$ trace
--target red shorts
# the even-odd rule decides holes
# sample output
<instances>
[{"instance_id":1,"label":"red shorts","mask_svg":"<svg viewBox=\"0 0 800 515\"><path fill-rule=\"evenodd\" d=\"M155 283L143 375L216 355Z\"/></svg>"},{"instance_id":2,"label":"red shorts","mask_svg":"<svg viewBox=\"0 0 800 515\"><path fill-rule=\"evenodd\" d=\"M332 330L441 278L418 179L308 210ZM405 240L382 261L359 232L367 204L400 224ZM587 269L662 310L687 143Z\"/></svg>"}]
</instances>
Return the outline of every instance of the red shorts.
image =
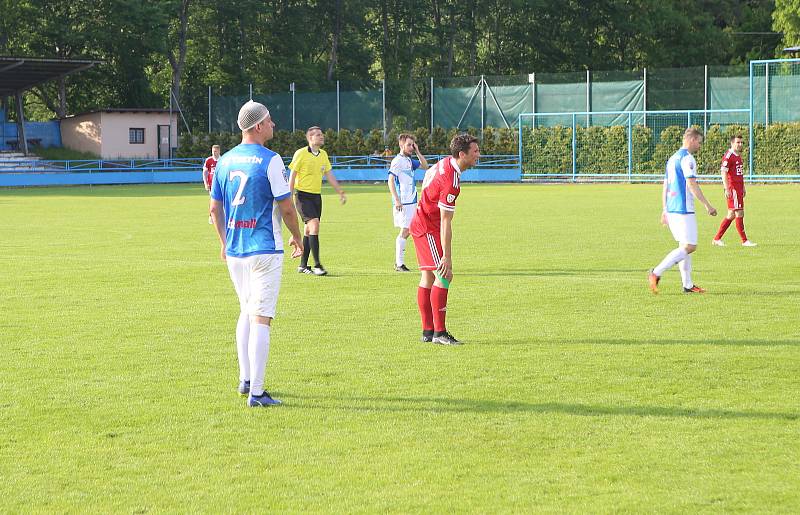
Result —
<instances>
[{"instance_id":1,"label":"red shorts","mask_svg":"<svg viewBox=\"0 0 800 515\"><path fill-rule=\"evenodd\" d=\"M421 270L433 271L437 269L439 265L441 256L443 252L439 234L426 233L421 236L413 236L418 263L418 268Z\"/></svg>"},{"instance_id":2,"label":"red shorts","mask_svg":"<svg viewBox=\"0 0 800 515\"><path fill-rule=\"evenodd\" d=\"M733 187L730 191L731 191L731 196L727 198L727 205L728 209L733 210L740 210L744 208L744 188Z\"/></svg>"}]
</instances>

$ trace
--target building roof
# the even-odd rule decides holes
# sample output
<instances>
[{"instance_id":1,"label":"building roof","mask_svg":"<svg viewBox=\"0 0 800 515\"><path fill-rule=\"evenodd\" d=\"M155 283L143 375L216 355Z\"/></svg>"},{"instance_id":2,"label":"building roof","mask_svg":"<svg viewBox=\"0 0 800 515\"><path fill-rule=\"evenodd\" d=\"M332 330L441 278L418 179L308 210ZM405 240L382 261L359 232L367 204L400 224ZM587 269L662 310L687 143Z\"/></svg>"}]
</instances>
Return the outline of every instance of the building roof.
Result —
<instances>
[{"instance_id":1,"label":"building roof","mask_svg":"<svg viewBox=\"0 0 800 515\"><path fill-rule=\"evenodd\" d=\"M102 64L102 61L85 59L58 59L36 58L16 56L0 56L0 96L9 96L29 89L45 82L87 69L97 64Z\"/></svg>"},{"instance_id":2,"label":"building roof","mask_svg":"<svg viewBox=\"0 0 800 515\"><path fill-rule=\"evenodd\" d=\"M97 109L71 115L75 117L98 113L155 113L162 114L171 112L167 109L159 108L105 108L101 109ZM178 114L177 110L172 110L173 115Z\"/></svg>"}]
</instances>

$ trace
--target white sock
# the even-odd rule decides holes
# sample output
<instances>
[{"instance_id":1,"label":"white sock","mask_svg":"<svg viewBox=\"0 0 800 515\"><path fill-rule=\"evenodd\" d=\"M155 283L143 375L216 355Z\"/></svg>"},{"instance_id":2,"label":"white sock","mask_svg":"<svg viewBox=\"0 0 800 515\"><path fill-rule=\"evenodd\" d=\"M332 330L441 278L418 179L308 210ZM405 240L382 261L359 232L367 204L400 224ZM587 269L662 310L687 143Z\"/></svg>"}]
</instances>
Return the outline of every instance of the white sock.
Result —
<instances>
[{"instance_id":1,"label":"white sock","mask_svg":"<svg viewBox=\"0 0 800 515\"><path fill-rule=\"evenodd\" d=\"M406 239L398 235L396 239L396 265L400 266L404 264L404 255L406 244Z\"/></svg>"},{"instance_id":2,"label":"white sock","mask_svg":"<svg viewBox=\"0 0 800 515\"><path fill-rule=\"evenodd\" d=\"M250 366L248 354L248 344L250 329L250 324L249 315L241 311L237 324L236 333L237 350L240 373L239 379L242 381L250 380Z\"/></svg>"},{"instance_id":3,"label":"white sock","mask_svg":"<svg viewBox=\"0 0 800 515\"><path fill-rule=\"evenodd\" d=\"M250 323L249 355L251 378L250 392L252 396L258 396L262 394L264 390L264 382L265 370L268 358L270 341L270 326L254 323Z\"/></svg>"},{"instance_id":4,"label":"white sock","mask_svg":"<svg viewBox=\"0 0 800 515\"><path fill-rule=\"evenodd\" d=\"M691 278L692 262L692 258L689 253L683 260L679 262L679 267L684 288L690 288L694 285Z\"/></svg>"},{"instance_id":5,"label":"white sock","mask_svg":"<svg viewBox=\"0 0 800 515\"><path fill-rule=\"evenodd\" d=\"M683 248L677 248L670 252L662 261L658 266L653 269L654 274L660 277L667 270L679 262L686 258L687 254Z\"/></svg>"}]
</instances>

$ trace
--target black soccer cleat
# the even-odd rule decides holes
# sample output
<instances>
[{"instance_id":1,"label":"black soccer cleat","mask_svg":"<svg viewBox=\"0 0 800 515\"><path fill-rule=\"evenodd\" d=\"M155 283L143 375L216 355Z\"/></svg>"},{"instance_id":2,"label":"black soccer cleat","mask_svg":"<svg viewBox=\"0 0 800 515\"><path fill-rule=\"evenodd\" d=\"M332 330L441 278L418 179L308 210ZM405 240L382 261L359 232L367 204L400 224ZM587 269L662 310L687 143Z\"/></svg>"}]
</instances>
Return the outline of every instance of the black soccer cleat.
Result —
<instances>
[{"instance_id":1,"label":"black soccer cleat","mask_svg":"<svg viewBox=\"0 0 800 515\"><path fill-rule=\"evenodd\" d=\"M394 270L397 272L410 272L411 270L407 268L405 264L401 264L403 265L395 265Z\"/></svg>"},{"instance_id":2,"label":"black soccer cleat","mask_svg":"<svg viewBox=\"0 0 800 515\"><path fill-rule=\"evenodd\" d=\"M424 330L421 337L420 341L424 343L431 343L433 340L433 336L434 332L431 330Z\"/></svg>"},{"instance_id":3,"label":"black soccer cleat","mask_svg":"<svg viewBox=\"0 0 800 515\"><path fill-rule=\"evenodd\" d=\"M461 345L462 343L454 337L447 331L443 331L439 333L434 333L432 340L432 342L437 344L444 345Z\"/></svg>"}]
</instances>

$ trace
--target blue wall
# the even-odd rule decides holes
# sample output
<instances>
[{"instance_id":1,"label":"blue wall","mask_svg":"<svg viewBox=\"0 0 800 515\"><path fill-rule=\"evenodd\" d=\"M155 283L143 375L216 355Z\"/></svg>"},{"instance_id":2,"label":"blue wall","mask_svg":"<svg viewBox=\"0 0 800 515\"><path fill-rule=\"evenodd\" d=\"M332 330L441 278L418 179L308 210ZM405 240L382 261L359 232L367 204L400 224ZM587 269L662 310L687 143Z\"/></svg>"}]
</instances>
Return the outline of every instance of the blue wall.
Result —
<instances>
[{"instance_id":1,"label":"blue wall","mask_svg":"<svg viewBox=\"0 0 800 515\"><path fill-rule=\"evenodd\" d=\"M41 146L48 147L62 147L60 127L60 121L55 120L46 122L25 122L26 137L28 140L35 139L41 140ZM9 150L11 147L7 144L7 140L18 140L16 123L0 121L0 150ZM0 120L6 120L2 115Z\"/></svg>"}]
</instances>

